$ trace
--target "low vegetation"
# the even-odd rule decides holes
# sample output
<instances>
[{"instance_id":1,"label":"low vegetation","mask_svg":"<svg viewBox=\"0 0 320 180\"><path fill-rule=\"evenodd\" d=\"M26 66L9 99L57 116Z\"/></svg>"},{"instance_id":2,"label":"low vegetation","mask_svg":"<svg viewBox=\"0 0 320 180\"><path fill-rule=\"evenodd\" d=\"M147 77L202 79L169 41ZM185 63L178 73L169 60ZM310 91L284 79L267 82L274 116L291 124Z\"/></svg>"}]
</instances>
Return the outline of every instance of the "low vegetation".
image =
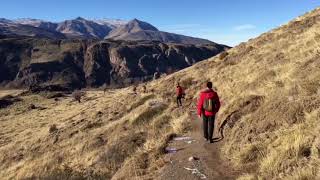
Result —
<instances>
[{"instance_id":1,"label":"low vegetation","mask_svg":"<svg viewBox=\"0 0 320 180\"><path fill-rule=\"evenodd\" d=\"M145 178L153 178L155 172L165 165L162 156L167 143L174 134L183 132L186 125L181 119L175 119L169 115L174 109L170 103L165 102L163 98L155 93L144 93L134 94L130 93L133 88L127 88L116 91L108 89L106 93L102 91L87 91L85 97L83 92L78 91L72 94L59 94L59 101L40 94L34 94L18 95L21 100L5 108L0 109L1 126L4 130L0 135L0 157L1 165L0 179L15 178L19 179L26 178L54 179L58 177L65 179L102 179L134 177ZM41 109L37 108L30 111L29 104L33 104L37 107L45 107ZM81 96L81 103L75 103L78 92ZM19 98L15 95L10 98Z\"/></svg>"},{"instance_id":2,"label":"low vegetation","mask_svg":"<svg viewBox=\"0 0 320 180\"><path fill-rule=\"evenodd\" d=\"M151 94L152 95L147 95L140 98L136 101L131 104L129 108L129 110L132 110L144 104L147 100L155 98L155 95Z\"/></svg>"},{"instance_id":3,"label":"low vegetation","mask_svg":"<svg viewBox=\"0 0 320 180\"><path fill-rule=\"evenodd\" d=\"M73 97L76 102L77 100L80 104L81 102L82 97L86 94L84 92L78 91L74 91L72 94Z\"/></svg>"},{"instance_id":4,"label":"low vegetation","mask_svg":"<svg viewBox=\"0 0 320 180\"><path fill-rule=\"evenodd\" d=\"M221 153L225 159L229 159L234 164L235 168L240 169L246 173L238 179L319 179L320 174L319 141L317 134L319 130L319 123L315 123L319 120L320 105L319 94L319 80L320 80L318 55L317 51L319 44L315 39L317 30L320 26L318 19L320 12L319 8L283 26L240 45L227 51L225 55L221 55L199 63L191 67L152 83L162 94L164 98L171 93L167 88L177 82L190 82L191 78L193 83L187 83L189 87L186 91L187 96L191 96L191 108L195 105L197 96L204 81L211 80L221 98L222 107L217 117L221 133L224 137L224 143Z\"/></svg>"},{"instance_id":5,"label":"low vegetation","mask_svg":"<svg viewBox=\"0 0 320 180\"><path fill-rule=\"evenodd\" d=\"M220 61L221 60L225 59L228 55L229 55L227 51L225 51L219 54Z\"/></svg>"},{"instance_id":6,"label":"low vegetation","mask_svg":"<svg viewBox=\"0 0 320 180\"><path fill-rule=\"evenodd\" d=\"M132 124L137 125L142 124L146 124L150 123L150 121L154 119L154 118L162 113L163 113L167 106L164 104L157 104L152 107L150 107L138 115L136 118L131 121Z\"/></svg>"}]
</instances>

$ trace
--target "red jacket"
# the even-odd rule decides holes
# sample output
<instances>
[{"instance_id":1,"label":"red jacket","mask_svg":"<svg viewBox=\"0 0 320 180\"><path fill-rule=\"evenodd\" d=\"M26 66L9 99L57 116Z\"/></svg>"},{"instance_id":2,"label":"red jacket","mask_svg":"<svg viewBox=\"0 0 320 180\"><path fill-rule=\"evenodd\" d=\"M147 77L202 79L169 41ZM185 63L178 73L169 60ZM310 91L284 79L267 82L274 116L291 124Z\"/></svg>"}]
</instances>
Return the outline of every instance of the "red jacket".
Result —
<instances>
[{"instance_id":1,"label":"red jacket","mask_svg":"<svg viewBox=\"0 0 320 180\"><path fill-rule=\"evenodd\" d=\"M176 91L177 96L179 96L183 95L184 92L181 86L177 86Z\"/></svg>"},{"instance_id":2,"label":"red jacket","mask_svg":"<svg viewBox=\"0 0 320 180\"><path fill-rule=\"evenodd\" d=\"M217 93L211 89L207 89L203 91L200 94L200 96L197 107L198 111L198 115L202 116L203 112L203 110L206 117L207 116L213 116L219 111L220 105L220 101ZM215 98L217 103L216 110L215 112L212 112L204 111L203 109L204 100L207 98Z\"/></svg>"}]
</instances>

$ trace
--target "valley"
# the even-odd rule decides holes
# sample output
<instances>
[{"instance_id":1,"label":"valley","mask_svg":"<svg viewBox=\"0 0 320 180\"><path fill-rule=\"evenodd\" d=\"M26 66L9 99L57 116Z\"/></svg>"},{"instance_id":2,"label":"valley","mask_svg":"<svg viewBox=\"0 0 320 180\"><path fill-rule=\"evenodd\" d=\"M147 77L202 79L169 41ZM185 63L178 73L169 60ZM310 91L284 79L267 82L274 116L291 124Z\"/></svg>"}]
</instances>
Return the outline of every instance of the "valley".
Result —
<instances>
[{"instance_id":1,"label":"valley","mask_svg":"<svg viewBox=\"0 0 320 180\"><path fill-rule=\"evenodd\" d=\"M319 96L320 68L319 54L320 44L320 8L317 8L291 21L232 48L217 43L174 36L161 31L149 24L136 19L109 27L108 36L95 34L93 39L85 32L80 35L86 38L74 38L70 29L60 32L65 38L37 37L5 33L0 40L0 96L0 179L166 179L226 179L249 180L263 179L306 180L320 179L320 140L319 136L320 100ZM199 96L208 81L213 82L214 89L220 96L221 108L216 117L213 143L205 142L202 136L201 122L196 113ZM176 87L178 83L184 88L185 96L182 107L176 107ZM50 24L43 24L48 28L57 26ZM33 26L42 26L32 20ZM86 21L82 17L75 21ZM66 27L73 22L65 22Z\"/></svg>"}]
</instances>

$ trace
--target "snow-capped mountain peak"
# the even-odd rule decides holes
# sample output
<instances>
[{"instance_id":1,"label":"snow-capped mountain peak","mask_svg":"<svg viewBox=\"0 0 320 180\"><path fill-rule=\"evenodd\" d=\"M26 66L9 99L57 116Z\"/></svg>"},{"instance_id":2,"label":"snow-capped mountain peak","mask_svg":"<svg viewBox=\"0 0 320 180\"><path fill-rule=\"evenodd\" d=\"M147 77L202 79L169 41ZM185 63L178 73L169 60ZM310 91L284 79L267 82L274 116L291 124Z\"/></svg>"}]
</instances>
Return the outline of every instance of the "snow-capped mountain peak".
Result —
<instances>
[{"instance_id":1,"label":"snow-capped mountain peak","mask_svg":"<svg viewBox=\"0 0 320 180\"><path fill-rule=\"evenodd\" d=\"M115 27L119 27L120 26L128 23L128 21L119 19L101 18L103 19L93 19L92 21L101 25L106 25L110 26L110 25Z\"/></svg>"}]
</instances>

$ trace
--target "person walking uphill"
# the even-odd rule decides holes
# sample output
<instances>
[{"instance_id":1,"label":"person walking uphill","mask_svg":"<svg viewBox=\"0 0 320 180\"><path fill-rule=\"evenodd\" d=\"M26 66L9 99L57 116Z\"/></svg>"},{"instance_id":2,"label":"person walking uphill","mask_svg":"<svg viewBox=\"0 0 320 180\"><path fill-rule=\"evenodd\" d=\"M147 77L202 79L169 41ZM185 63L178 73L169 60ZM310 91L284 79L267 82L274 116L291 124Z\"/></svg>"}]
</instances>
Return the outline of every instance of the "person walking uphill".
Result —
<instances>
[{"instance_id":1,"label":"person walking uphill","mask_svg":"<svg viewBox=\"0 0 320 180\"><path fill-rule=\"evenodd\" d=\"M211 143L213 143L213 136L214 128L215 116L218 111L219 111L220 107L220 101L218 95L212 88L212 82L207 82L207 88L200 93L200 97L197 105L198 113L199 118L203 117L203 126L204 138Z\"/></svg>"},{"instance_id":2,"label":"person walking uphill","mask_svg":"<svg viewBox=\"0 0 320 180\"><path fill-rule=\"evenodd\" d=\"M178 108L180 106L182 106L182 98L184 97L184 93L183 89L180 85L178 82L176 90L177 97L176 101L177 101Z\"/></svg>"}]
</instances>

